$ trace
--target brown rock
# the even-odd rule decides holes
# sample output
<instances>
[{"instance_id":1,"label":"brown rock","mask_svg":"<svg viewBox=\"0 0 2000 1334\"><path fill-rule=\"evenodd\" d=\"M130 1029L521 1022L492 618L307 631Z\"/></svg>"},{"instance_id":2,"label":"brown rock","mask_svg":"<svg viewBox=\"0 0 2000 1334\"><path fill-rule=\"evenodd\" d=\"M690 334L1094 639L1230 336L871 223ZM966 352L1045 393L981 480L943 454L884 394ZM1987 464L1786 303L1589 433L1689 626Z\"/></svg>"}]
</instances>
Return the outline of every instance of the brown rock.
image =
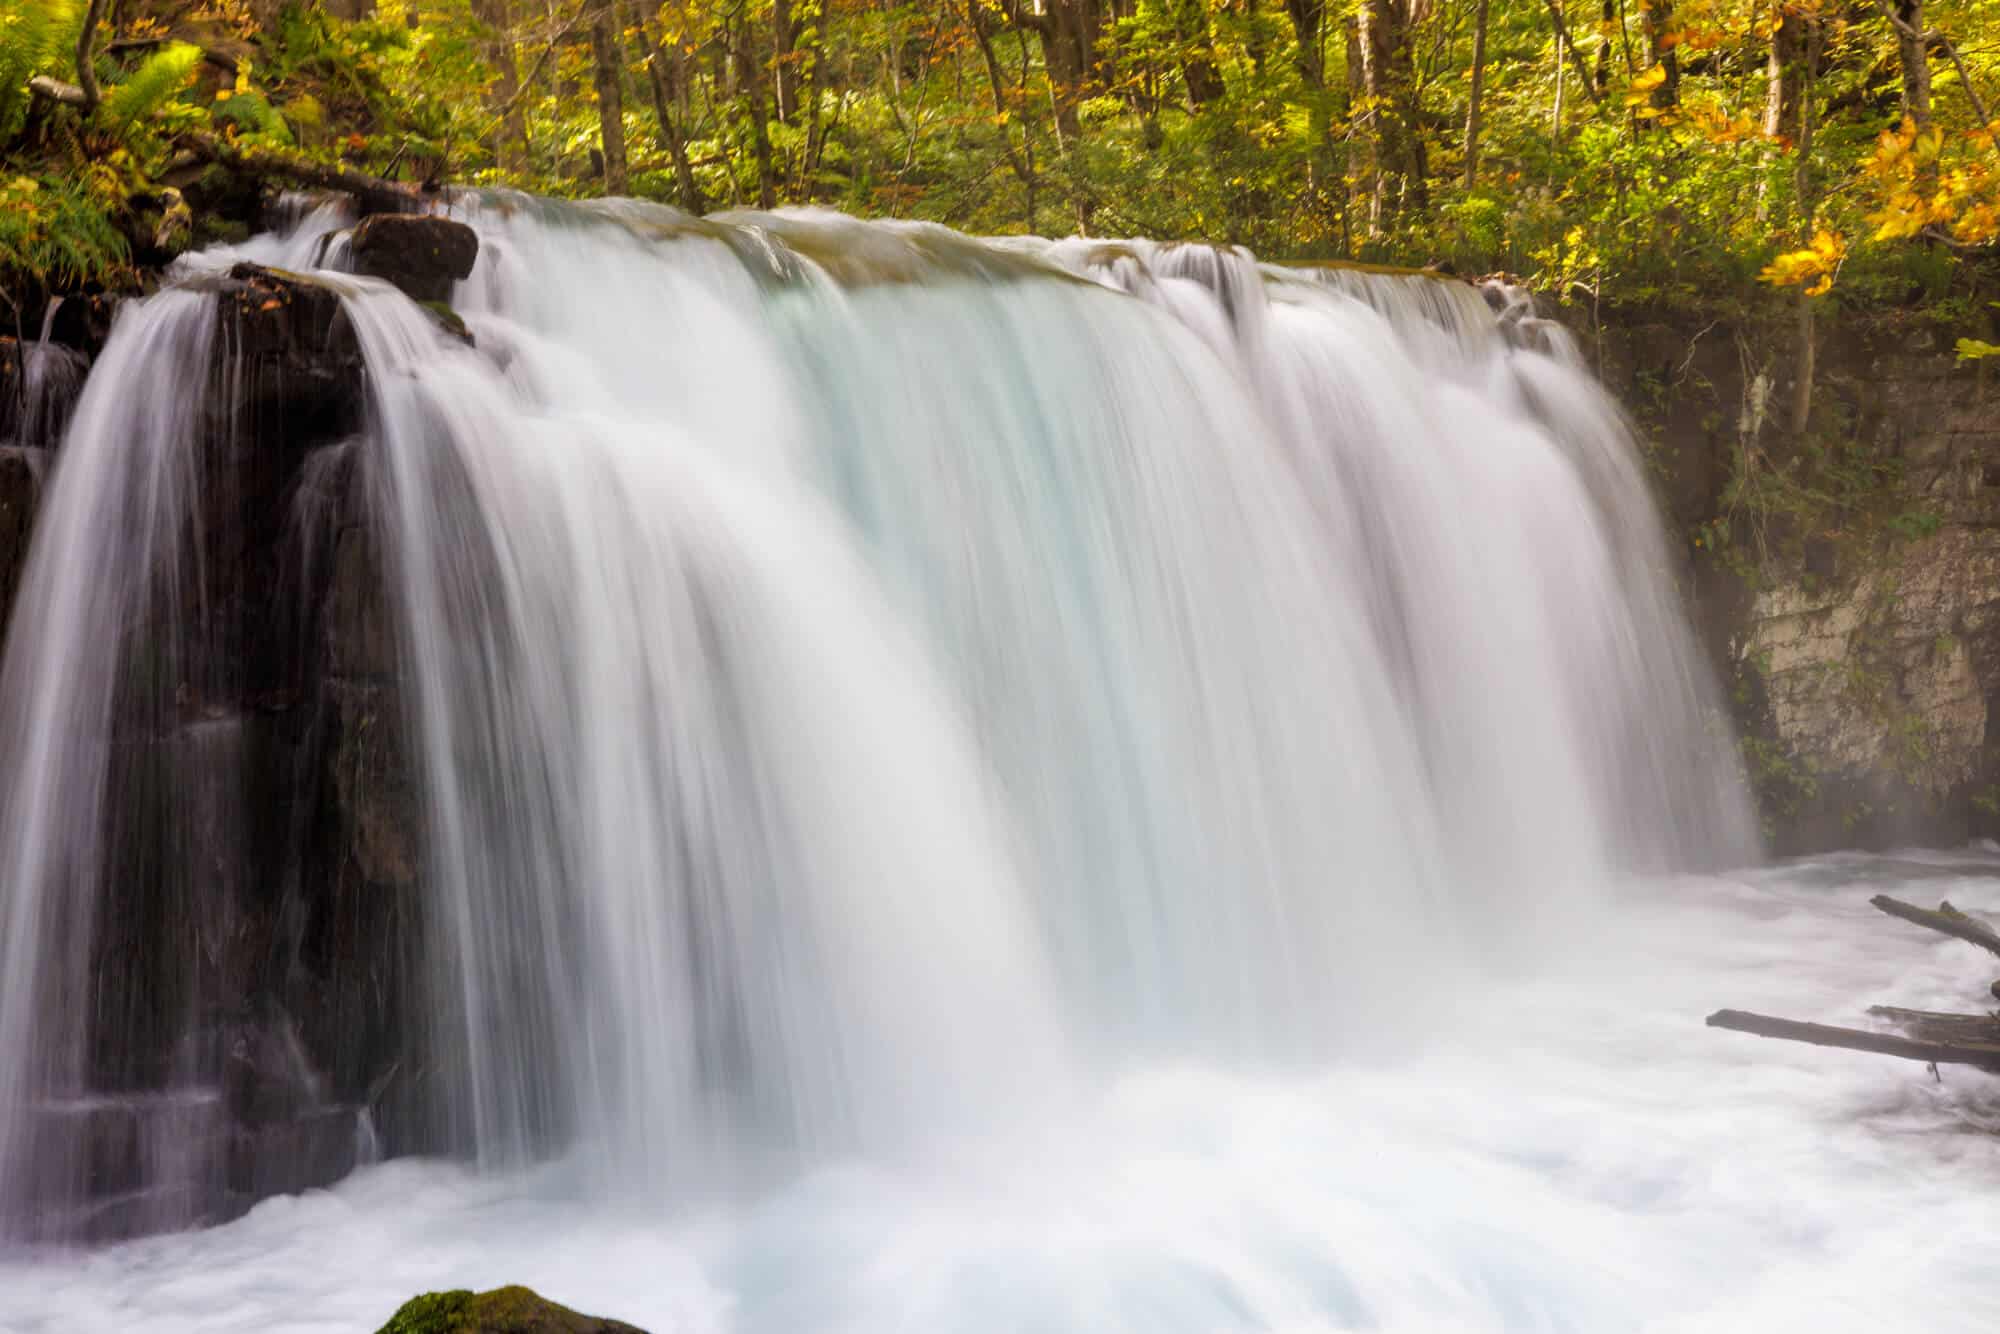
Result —
<instances>
[{"instance_id":1,"label":"brown rock","mask_svg":"<svg viewBox=\"0 0 2000 1334\"><path fill-rule=\"evenodd\" d=\"M470 276L478 251L478 237L469 226L451 219L427 215L377 214L365 218L352 233L351 254L356 272L389 281L418 302L446 302L450 297L453 284Z\"/></svg>"}]
</instances>

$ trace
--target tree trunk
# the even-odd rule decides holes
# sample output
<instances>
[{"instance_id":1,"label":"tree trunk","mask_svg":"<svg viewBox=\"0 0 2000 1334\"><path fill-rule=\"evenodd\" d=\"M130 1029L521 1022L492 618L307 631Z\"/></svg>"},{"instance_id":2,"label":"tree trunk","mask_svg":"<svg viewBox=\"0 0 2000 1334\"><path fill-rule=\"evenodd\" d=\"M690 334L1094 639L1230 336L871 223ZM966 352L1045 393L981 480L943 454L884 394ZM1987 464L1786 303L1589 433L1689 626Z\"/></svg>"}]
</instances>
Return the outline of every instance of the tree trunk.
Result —
<instances>
[{"instance_id":1,"label":"tree trunk","mask_svg":"<svg viewBox=\"0 0 2000 1334\"><path fill-rule=\"evenodd\" d=\"M1221 99L1225 91L1223 77L1215 57L1214 46L1204 0L1176 0L1173 12L1175 25L1184 53L1181 63L1181 70L1191 105L1197 110Z\"/></svg>"},{"instance_id":2,"label":"tree trunk","mask_svg":"<svg viewBox=\"0 0 2000 1334\"><path fill-rule=\"evenodd\" d=\"M106 0L90 0L79 30L75 50L77 85L83 96L83 110L87 113L95 109L100 100L100 90L96 80L94 64L96 32L103 15Z\"/></svg>"},{"instance_id":3,"label":"tree trunk","mask_svg":"<svg viewBox=\"0 0 2000 1334\"><path fill-rule=\"evenodd\" d=\"M774 58L772 64L772 79L774 119L781 124L791 124L798 110L798 80L794 57L800 28L793 19L792 0L773 0L772 14Z\"/></svg>"},{"instance_id":4,"label":"tree trunk","mask_svg":"<svg viewBox=\"0 0 2000 1334\"><path fill-rule=\"evenodd\" d=\"M1322 44L1326 9L1324 0L1285 0L1285 7L1295 33L1298 61L1301 74L1308 85L1315 88L1323 87L1325 82L1325 64Z\"/></svg>"},{"instance_id":5,"label":"tree trunk","mask_svg":"<svg viewBox=\"0 0 2000 1334\"><path fill-rule=\"evenodd\" d=\"M1580 85L1587 96L1594 102L1599 99L1591 74L1568 26L1557 0L1546 0L1557 40L1558 77L1563 54L1567 53ZM1559 95L1556 99L1559 105L1562 99Z\"/></svg>"},{"instance_id":6,"label":"tree trunk","mask_svg":"<svg viewBox=\"0 0 2000 1334\"><path fill-rule=\"evenodd\" d=\"M1786 9L1781 15L1779 25L1773 30L1767 63L1767 92L1762 130L1770 138L1788 137L1791 128L1799 124L1799 109L1803 78L1804 19Z\"/></svg>"},{"instance_id":7,"label":"tree trunk","mask_svg":"<svg viewBox=\"0 0 2000 1334\"><path fill-rule=\"evenodd\" d=\"M1595 61L1592 87L1601 95L1608 85L1612 41L1611 32L1618 19L1617 0L1601 0L1600 41Z\"/></svg>"},{"instance_id":8,"label":"tree trunk","mask_svg":"<svg viewBox=\"0 0 2000 1334\"><path fill-rule=\"evenodd\" d=\"M985 66L996 119L1000 122L1003 150L1010 169L1022 184L1025 197L1025 226L1029 236L1038 233L1037 200L1037 180L1032 143L1027 122L1022 120L1022 148L1017 153L1008 127L1015 118L1010 116L1005 93L1005 82L998 56L993 44L991 26L982 0L963 0L965 13Z\"/></svg>"},{"instance_id":9,"label":"tree trunk","mask_svg":"<svg viewBox=\"0 0 2000 1334\"><path fill-rule=\"evenodd\" d=\"M673 164L681 205L687 212L698 215L705 211L707 205L694 174L683 131L675 107L678 91L676 62L658 39L651 23L641 19L640 32L648 51L646 62L651 98L659 131Z\"/></svg>"},{"instance_id":10,"label":"tree trunk","mask_svg":"<svg viewBox=\"0 0 2000 1334\"><path fill-rule=\"evenodd\" d=\"M1921 130L1929 127L1932 122L1931 78L1928 63L1927 40L1924 31L1923 0L1888 0L1886 5L1896 39L1902 75L1902 110Z\"/></svg>"},{"instance_id":11,"label":"tree trunk","mask_svg":"<svg viewBox=\"0 0 2000 1334\"><path fill-rule=\"evenodd\" d=\"M629 190L628 160L623 123L622 68L620 58L622 43L614 29L615 21L611 0L597 0L597 7L592 16L591 41L594 64L594 83L598 105L603 163L603 188L605 195L624 196Z\"/></svg>"},{"instance_id":12,"label":"tree trunk","mask_svg":"<svg viewBox=\"0 0 2000 1334\"><path fill-rule=\"evenodd\" d=\"M473 15L488 32L482 41L485 58L497 74L488 104L501 119L493 134L492 147L497 164L504 170L517 170L525 165L530 147L521 100L521 81L511 31L511 0L473 0Z\"/></svg>"},{"instance_id":13,"label":"tree trunk","mask_svg":"<svg viewBox=\"0 0 2000 1334\"><path fill-rule=\"evenodd\" d=\"M1469 190L1476 183L1480 134L1482 126L1482 100L1489 8L1489 0L1478 0L1474 21L1473 45L1464 140L1464 184Z\"/></svg>"},{"instance_id":14,"label":"tree trunk","mask_svg":"<svg viewBox=\"0 0 2000 1334\"><path fill-rule=\"evenodd\" d=\"M1649 104L1662 113L1677 106L1680 76L1677 50L1673 39L1674 9L1672 0L1642 0L1642 22L1652 62L1663 70L1664 78L1649 93Z\"/></svg>"},{"instance_id":15,"label":"tree trunk","mask_svg":"<svg viewBox=\"0 0 2000 1334\"><path fill-rule=\"evenodd\" d=\"M1811 237L1816 221L1816 190L1812 172L1812 153L1815 128L1812 91L1821 52L1822 30L1818 19L1804 19L1798 121L1797 159L1795 169L1795 191L1804 236ZM1797 298L1797 345L1793 387L1792 415L1794 431L1803 436L1809 423L1816 371L1816 341L1812 300L1801 285Z\"/></svg>"},{"instance_id":16,"label":"tree trunk","mask_svg":"<svg viewBox=\"0 0 2000 1334\"><path fill-rule=\"evenodd\" d=\"M747 17L735 34L736 71L752 133L753 155L758 176L758 203L760 208L771 209L776 205L774 161L768 127L769 112L766 100L764 71L750 22Z\"/></svg>"},{"instance_id":17,"label":"tree trunk","mask_svg":"<svg viewBox=\"0 0 2000 1334\"><path fill-rule=\"evenodd\" d=\"M1358 13L1360 50L1364 91L1379 104L1372 115L1379 168L1378 193L1383 214L1392 208L1392 196L1399 195L1403 205L1420 212L1427 208L1426 172L1407 15L1399 0L1362 0Z\"/></svg>"}]
</instances>

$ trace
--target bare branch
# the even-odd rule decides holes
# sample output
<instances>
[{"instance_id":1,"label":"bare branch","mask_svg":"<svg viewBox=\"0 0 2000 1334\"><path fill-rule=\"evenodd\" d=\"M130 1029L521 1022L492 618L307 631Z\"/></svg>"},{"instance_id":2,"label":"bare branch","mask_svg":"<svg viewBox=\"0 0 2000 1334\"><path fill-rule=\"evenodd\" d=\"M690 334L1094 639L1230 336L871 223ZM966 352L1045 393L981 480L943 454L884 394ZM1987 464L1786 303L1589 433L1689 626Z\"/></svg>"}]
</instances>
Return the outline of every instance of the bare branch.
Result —
<instances>
[{"instance_id":1,"label":"bare branch","mask_svg":"<svg viewBox=\"0 0 2000 1334\"><path fill-rule=\"evenodd\" d=\"M101 20L106 0L90 0L78 35L75 56L77 80L77 87L84 99L80 104L86 111L93 110L99 102L101 97L94 70L94 47L96 32Z\"/></svg>"}]
</instances>

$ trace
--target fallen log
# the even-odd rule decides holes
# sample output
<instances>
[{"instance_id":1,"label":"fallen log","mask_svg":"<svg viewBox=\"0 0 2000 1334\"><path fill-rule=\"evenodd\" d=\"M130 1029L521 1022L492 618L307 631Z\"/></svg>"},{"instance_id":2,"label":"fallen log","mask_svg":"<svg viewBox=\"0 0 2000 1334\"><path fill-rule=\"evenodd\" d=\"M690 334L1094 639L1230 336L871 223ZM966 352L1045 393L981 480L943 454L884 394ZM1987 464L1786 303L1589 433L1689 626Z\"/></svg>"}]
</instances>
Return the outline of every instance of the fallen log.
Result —
<instances>
[{"instance_id":1,"label":"fallen log","mask_svg":"<svg viewBox=\"0 0 2000 1334\"><path fill-rule=\"evenodd\" d=\"M1885 895L1878 895L1870 899L1871 905L1884 913L1981 947L2000 956L2000 931L1958 910L1948 902L1942 902L1937 910L1926 910Z\"/></svg>"},{"instance_id":2,"label":"fallen log","mask_svg":"<svg viewBox=\"0 0 2000 1334\"><path fill-rule=\"evenodd\" d=\"M2000 1019L1991 1015L1930 1012L1891 1006L1871 1006L1868 1011L1870 1015L1886 1020L1908 1036L1920 1040L1929 1041L2000 1045Z\"/></svg>"},{"instance_id":3,"label":"fallen log","mask_svg":"<svg viewBox=\"0 0 2000 1334\"><path fill-rule=\"evenodd\" d=\"M1747 1033L1756 1036L1882 1054L1934 1064L1970 1065L1992 1073L2000 1073L2000 1042L1936 1041L1785 1019L1726 1009L1711 1014L1706 1021L1707 1026Z\"/></svg>"},{"instance_id":4,"label":"fallen log","mask_svg":"<svg viewBox=\"0 0 2000 1334\"><path fill-rule=\"evenodd\" d=\"M348 168L322 163L277 149L246 146L203 131L190 131L180 136L182 142L203 158L248 174L275 178L306 186L353 194L368 213L408 213L425 211L439 196L413 185L372 176Z\"/></svg>"}]
</instances>

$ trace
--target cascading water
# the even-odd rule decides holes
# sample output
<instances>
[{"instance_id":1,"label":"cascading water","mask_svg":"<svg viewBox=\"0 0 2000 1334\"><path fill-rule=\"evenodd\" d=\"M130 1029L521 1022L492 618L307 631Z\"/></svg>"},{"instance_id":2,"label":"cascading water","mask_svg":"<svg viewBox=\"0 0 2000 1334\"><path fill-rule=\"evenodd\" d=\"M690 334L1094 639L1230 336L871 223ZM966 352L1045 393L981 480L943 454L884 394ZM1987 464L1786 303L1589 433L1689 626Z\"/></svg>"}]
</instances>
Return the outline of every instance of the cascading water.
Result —
<instances>
[{"instance_id":1,"label":"cascading water","mask_svg":"<svg viewBox=\"0 0 2000 1334\"><path fill-rule=\"evenodd\" d=\"M411 1189L472 1238L571 1230L594 1246L667 1248L694 1277L631 1288L637 1316L702 1328L1629 1328L1724 1267L1708 1244L1663 1246L1656 1274L1583 1248L1505 1242L1448 1203L1458 1168L1474 1190L1508 1190L1528 1160L1572 1164L1591 1203L1532 1195L1521 1227L1638 1245L1615 1188L1572 1162L1588 1113L1530 1102L1490 1068L1510 1015L1549 1024L1534 978L1621 954L1592 908L1634 875L1741 864L1756 851L1733 764L1672 587L1665 545L1621 418L1554 333L1455 281L1273 266L1206 246L976 241L936 229L795 213L702 220L627 202L578 207L501 196L464 204L481 256L455 300L469 337L346 264L345 215L302 211L291 232L192 260L177 286L124 313L63 445L7 648L0 1086L8 1226L40 1236L212 1221L198 1184L223 1177L238 1206L285 1183L255 1170L289 1150L188 1118L289 1129L305 1113L241 1108L245 1061L281 1068L294 1104L340 1128L333 1168L443 1146L505 1183L551 1158L565 1183L519 1218L486 1187L371 1167L339 1196L367 1215ZM364 819L360 859L414 900L394 937L423 967L404 1001L393 969L370 984L369 1032L328 1068L309 955L348 926L310 925L321 824L303 795L276 836L247 815L271 773L303 773L321 730L367 726L403 736L421 854ZM224 405L257 398L269 369L225 337L245 261L321 271L334 351L365 369L365 402L328 412L320 447L268 482L270 440L213 464ZM209 609L230 552L269 550L281 583L337 588L332 634L353 637L355 588L389 598L393 648L334 646L326 718L281 725L313 647L275 648L249 684L222 678L240 623ZM272 506L273 539L216 540L218 475ZM151 1128L110 1182L82 1113L107 1105ZM1725 891L1656 880L1626 910L1740 912ZM347 1233L300 1205L298 1236L271 1241L275 1202L221 1232L288 1248ZM1491 1099L1400 1082L1411 1050L1462 1069ZM32 1306L29 1326L117 1311L116 1286ZM178 1201L99 1230L75 1218L106 1192ZM658 1217L662 1198L728 1218L602 1234L603 1218ZM222 976L269 1000L256 1023L213 1015ZM209 917L276 901L252 948ZM1515 1053L1566 1087L1581 1077L1537 1036ZM163 874L157 892L131 889L131 847ZM152 950L164 957L107 987L105 970ZM1656 1146L1633 1187L1683 1166ZM126 808L180 813L137 836ZM950 1202L905 1183L950 1178Z\"/></svg>"}]
</instances>

